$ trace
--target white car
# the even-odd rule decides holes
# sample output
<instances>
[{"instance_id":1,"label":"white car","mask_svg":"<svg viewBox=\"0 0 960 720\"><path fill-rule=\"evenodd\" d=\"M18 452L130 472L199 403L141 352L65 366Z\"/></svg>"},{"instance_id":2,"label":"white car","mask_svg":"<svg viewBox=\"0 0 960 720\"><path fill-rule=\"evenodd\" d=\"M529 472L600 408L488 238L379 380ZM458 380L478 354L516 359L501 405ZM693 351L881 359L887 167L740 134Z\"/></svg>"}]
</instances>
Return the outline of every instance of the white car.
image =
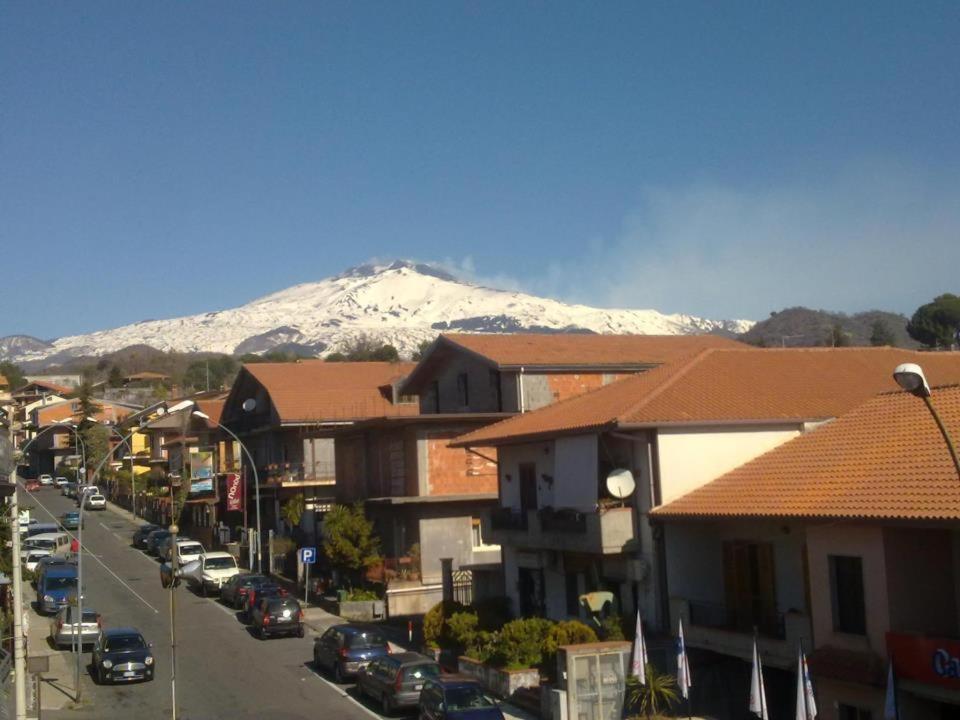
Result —
<instances>
[{"instance_id":1,"label":"white car","mask_svg":"<svg viewBox=\"0 0 960 720\"><path fill-rule=\"evenodd\" d=\"M52 476L48 474L41 474L39 478L40 484L44 486L50 486L54 484L54 481Z\"/></svg>"},{"instance_id":2,"label":"white car","mask_svg":"<svg viewBox=\"0 0 960 720\"><path fill-rule=\"evenodd\" d=\"M99 494L95 494L87 496L85 508L92 510L106 510L106 500L104 496Z\"/></svg>"},{"instance_id":3,"label":"white car","mask_svg":"<svg viewBox=\"0 0 960 720\"><path fill-rule=\"evenodd\" d=\"M60 476L54 479L54 483L59 489L66 485L69 481L66 477Z\"/></svg>"},{"instance_id":4,"label":"white car","mask_svg":"<svg viewBox=\"0 0 960 720\"><path fill-rule=\"evenodd\" d=\"M25 569L33 573L40 561L40 560L53 554L51 550L32 549L27 551L24 557L24 565Z\"/></svg>"},{"instance_id":5,"label":"white car","mask_svg":"<svg viewBox=\"0 0 960 720\"><path fill-rule=\"evenodd\" d=\"M178 565L181 567L200 558L206 552L201 543L195 540L188 538L178 538L177 543ZM172 560L172 549L168 548L167 555L168 560Z\"/></svg>"},{"instance_id":6,"label":"white car","mask_svg":"<svg viewBox=\"0 0 960 720\"><path fill-rule=\"evenodd\" d=\"M189 584L199 589L205 597L209 592L219 592L221 587L227 580L240 572L234 557L228 553L219 551L206 553L197 560L184 566L182 570L183 576Z\"/></svg>"}]
</instances>

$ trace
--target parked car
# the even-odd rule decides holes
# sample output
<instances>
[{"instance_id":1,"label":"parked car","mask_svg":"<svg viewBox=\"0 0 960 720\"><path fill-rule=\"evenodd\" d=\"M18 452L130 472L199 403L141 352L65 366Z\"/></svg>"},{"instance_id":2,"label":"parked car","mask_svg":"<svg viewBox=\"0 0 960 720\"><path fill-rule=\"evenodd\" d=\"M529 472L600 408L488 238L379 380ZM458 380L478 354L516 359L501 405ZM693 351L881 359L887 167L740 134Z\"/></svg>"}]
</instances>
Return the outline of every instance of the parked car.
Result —
<instances>
[{"instance_id":1,"label":"parked car","mask_svg":"<svg viewBox=\"0 0 960 720\"><path fill-rule=\"evenodd\" d=\"M189 584L197 589L205 596L212 592L219 592L222 585L233 576L240 573L235 558L227 552L208 552L193 563L189 563L184 569L184 576Z\"/></svg>"},{"instance_id":2,"label":"parked car","mask_svg":"<svg viewBox=\"0 0 960 720\"><path fill-rule=\"evenodd\" d=\"M130 682L140 680L153 680L155 667L152 645L148 644L137 629L130 627L108 629L101 631L94 646L92 657L92 666L95 679L98 684L117 682Z\"/></svg>"},{"instance_id":3,"label":"parked car","mask_svg":"<svg viewBox=\"0 0 960 720\"><path fill-rule=\"evenodd\" d=\"M81 647L95 643L102 628L102 622L100 614L92 609L84 608L81 622L77 622L79 614L77 606L69 605L60 608L51 623L49 637L56 648L72 647L79 635Z\"/></svg>"},{"instance_id":4,"label":"parked car","mask_svg":"<svg viewBox=\"0 0 960 720\"><path fill-rule=\"evenodd\" d=\"M148 534L145 543L145 549L148 554L156 555L158 552L158 544L170 537L171 533L162 527Z\"/></svg>"},{"instance_id":5,"label":"parked car","mask_svg":"<svg viewBox=\"0 0 960 720\"><path fill-rule=\"evenodd\" d=\"M40 559L34 571L34 576L33 585L37 587L47 569L51 567L68 566L76 567L76 558L52 554Z\"/></svg>"},{"instance_id":6,"label":"parked car","mask_svg":"<svg viewBox=\"0 0 960 720\"><path fill-rule=\"evenodd\" d=\"M54 478L54 483L57 488L62 488L69 482L68 478L61 476L57 476L59 477Z\"/></svg>"},{"instance_id":7,"label":"parked car","mask_svg":"<svg viewBox=\"0 0 960 720\"><path fill-rule=\"evenodd\" d=\"M35 535L24 540L20 547L22 547L21 554L31 550L49 550L51 554L64 555L70 553L70 538L66 533L60 532L48 532Z\"/></svg>"},{"instance_id":8,"label":"parked car","mask_svg":"<svg viewBox=\"0 0 960 720\"><path fill-rule=\"evenodd\" d=\"M76 497L78 485L74 482L69 482L61 488L61 492L63 496L70 498L74 498Z\"/></svg>"},{"instance_id":9,"label":"parked car","mask_svg":"<svg viewBox=\"0 0 960 720\"><path fill-rule=\"evenodd\" d=\"M79 530L81 525L80 520L80 515L79 511L71 511L61 515L59 521L60 527L64 530Z\"/></svg>"},{"instance_id":10,"label":"parked car","mask_svg":"<svg viewBox=\"0 0 960 720\"><path fill-rule=\"evenodd\" d=\"M54 482L53 477L49 474L41 474L39 478L39 484L42 486L53 486Z\"/></svg>"},{"instance_id":11,"label":"parked car","mask_svg":"<svg viewBox=\"0 0 960 720\"><path fill-rule=\"evenodd\" d=\"M313 651L314 666L331 671L338 683L345 682L348 677L353 677L364 667L374 660L389 655L389 645L387 639L380 630L363 625L345 624L329 628L323 635L315 639Z\"/></svg>"},{"instance_id":12,"label":"parked car","mask_svg":"<svg viewBox=\"0 0 960 720\"><path fill-rule=\"evenodd\" d=\"M269 582L269 578L262 575L250 573L240 573L232 577L222 585L220 595L221 602L237 610L243 609L246 596L251 586Z\"/></svg>"},{"instance_id":13,"label":"parked car","mask_svg":"<svg viewBox=\"0 0 960 720\"><path fill-rule=\"evenodd\" d=\"M437 662L427 656L413 652L403 652L376 659L360 670L357 676L357 688L360 693L380 703L383 714L390 715L403 708L414 708L418 706L420 695L426 681L440 676L440 668Z\"/></svg>"},{"instance_id":14,"label":"parked car","mask_svg":"<svg viewBox=\"0 0 960 720\"><path fill-rule=\"evenodd\" d=\"M94 494L92 495L88 495L86 499L86 503L85 507L90 510L106 510L106 498L100 494Z\"/></svg>"},{"instance_id":15,"label":"parked car","mask_svg":"<svg viewBox=\"0 0 960 720\"><path fill-rule=\"evenodd\" d=\"M134 532L132 539L133 546L140 549L146 549L146 542L149 534L157 530L163 529L162 527L151 523L143 524Z\"/></svg>"},{"instance_id":16,"label":"parked car","mask_svg":"<svg viewBox=\"0 0 960 720\"><path fill-rule=\"evenodd\" d=\"M28 525L26 532L27 539L41 534L56 533L60 532L60 526L56 523L42 523L34 521Z\"/></svg>"},{"instance_id":17,"label":"parked car","mask_svg":"<svg viewBox=\"0 0 960 720\"><path fill-rule=\"evenodd\" d=\"M176 551L178 558L178 565L181 567L186 564L199 559L205 553L205 549L198 541L188 538L178 538L176 546ZM172 561L173 549L168 543L167 548L168 561Z\"/></svg>"},{"instance_id":18,"label":"parked car","mask_svg":"<svg viewBox=\"0 0 960 720\"><path fill-rule=\"evenodd\" d=\"M31 572L35 571L39 563L42 559L51 555L51 552L47 550L29 550L23 560L25 569Z\"/></svg>"},{"instance_id":19,"label":"parked car","mask_svg":"<svg viewBox=\"0 0 960 720\"><path fill-rule=\"evenodd\" d=\"M38 581L37 588L37 609L42 614L52 614L56 612L63 606L69 604L76 595L77 589L77 568L71 564L46 567Z\"/></svg>"},{"instance_id":20,"label":"parked car","mask_svg":"<svg viewBox=\"0 0 960 720\"><path fill-rule=\"evenodd\" d=\"M29 492L33 492L39 490L41 486L40 482L36 480L28 480L24 482L24 489Z\"/></svg>"},{"instance_id":21,"label":"parked car","mask_svg":"<svg viewBox=\"0 0 960 720\"><path fill-rule=\"evenodd\" d=\"M249 586L242 611L244 621L248 623L252 622L252 617L253 611L256 605L262 598L273 597L284 597L288 594L285 588L271 580L266 582Z\"/></svg>"},{"instance_id":22,"label":"parked car","mask_svg":"<svg viewBox=\"0 0 960 720\"><path fill-rule=\"evenodd\" d=\"M257 604L252 613L252 626L259 638L265 640L272 635L294 635L300 638L304 638L303 612L298 601L291 597L264 597Z\"/></svg>"},{"instance_id":23,"label":"parked car","mask_svg":"<svg viewBox=\"0 0 960 720\"><path fill-rule=\"evenodd\" d=\"M424 683L419 702L419 720L504 720L503 714L497 704L476 680L462 675L450 675L433 678Z\"/></svg>"}]
</instances>

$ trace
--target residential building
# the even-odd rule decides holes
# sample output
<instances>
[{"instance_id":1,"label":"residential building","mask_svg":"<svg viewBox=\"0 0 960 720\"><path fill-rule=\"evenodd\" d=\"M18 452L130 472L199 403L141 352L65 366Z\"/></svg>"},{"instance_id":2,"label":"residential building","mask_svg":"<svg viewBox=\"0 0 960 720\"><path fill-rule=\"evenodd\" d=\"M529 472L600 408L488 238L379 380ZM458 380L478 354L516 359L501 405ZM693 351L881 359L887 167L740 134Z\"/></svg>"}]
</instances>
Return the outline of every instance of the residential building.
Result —
<instances>
[{"instance_id":1,"label":"residential building","mask_svg":"<svg viewBox=\"0 0 960 720\"><path fill-rule=\"evenodd\" d=\"M960 717L960 674L956 671L960 649L960 479L940 433L922 400L898 391L877 396L848 413L778 447L653 511L653 517L665 527L668 582L674 618L683 618L687 644L742 659L741 677L747 676L753 626L759 628L761 654L766 667L791 671L778 696L771 697L771 717L793 713L792 674L800 641L808 652L821 720L883 719L888 664L892 661L897 679L899 715L903 720ZM934 388L932 400L951 436L960 439L960 385ZM939 355L930 354L922 362L932 382L944 374Z\"/></svg>"},{"instance_id":2,"label":"residential building","mask_svg":"<svg viewBox=\"0 0 960 720\"><path fill-rule=\"evenodd\" d=\"M890 348L806 349L715 349L711 348L565 401L484 428L455 440L455 447L497 447L500 508L485 519L485 537L502 546L506 590L519 612L558 618L580 615L579 595L591 591L612 591L623 613L629 615L638 607L650 625L665 630L673 629L667 581L668 555L662 532L650 523L650 512L750 460L843 413L877 393L895 388L890 372L899 362L923 360L936 381L960 381L960 353L923 354ZM628 498L613 497L604 484L611 471L630 470L637 488ZM792 601L775 609L780 615L792 607L806 608Z\"/></svg>"}]
</instances>

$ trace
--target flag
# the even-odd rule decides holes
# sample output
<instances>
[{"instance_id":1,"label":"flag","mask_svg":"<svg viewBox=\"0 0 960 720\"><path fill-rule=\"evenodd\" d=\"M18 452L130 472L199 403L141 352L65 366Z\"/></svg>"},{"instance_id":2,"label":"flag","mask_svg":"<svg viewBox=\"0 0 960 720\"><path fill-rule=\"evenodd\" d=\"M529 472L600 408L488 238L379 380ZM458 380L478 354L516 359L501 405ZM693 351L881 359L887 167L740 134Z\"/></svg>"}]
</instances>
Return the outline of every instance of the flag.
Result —
<instances>
[{"instance_id":1,"label":"flag","mask_svg":"<svg viewBox=\"0 0 960 720\"><path fill-rule=\"evenodd\" d=\"M753 650L753 664L751 678L750 697L749 710L756 715L762 720L768 720L767 708L762 670L762 665L759 654L756 639L754 639Z\"/></svg>"},{"instance_id":2,"label":"flag","mask_svg":"<svg viewBox=\"0 0 960 720\"><path fill-rule=\"evenodd\" d=\"M801 649L798 653L797 688L796 709L796 720L816 720L817 712L815 701L813 695L812 685L805 656Z\"/></svg>"},{"instance_id":3,"label":"flag","mask_svg":"<svg viewBox=\"0 0 960 720\"><path fill-rule=\"evenodd\" d=\"M677 684L681 694L684 699L689 699L689 689L692 684L688 660L686 652L682 624L682 620L680 620L677 644Z\"/></svg>"},{"instance_id":4,"label":"flag","mask_svg":"<svg viewBox=\"0 0 960 720\"><path fill-rule=\"evenodd\" d=\"M642 686L646 684L646 668L648 660L646 647L642 631L642 625L639 610L637 612L635 638L633 648L633 657L631 667L631 674L638 679Z\"/></svg>"},{"instance_id":5,"label":"flag","mask_svg":"<svg viewBox=\"0 0 960 720\"><path fill-rule=\"evenodd\" d=\"M883 718L886 720L898 720L898 713L896 693L896 688L894 672L891 658L889 666L885 702Z\"/></svg>"}]
</instances>

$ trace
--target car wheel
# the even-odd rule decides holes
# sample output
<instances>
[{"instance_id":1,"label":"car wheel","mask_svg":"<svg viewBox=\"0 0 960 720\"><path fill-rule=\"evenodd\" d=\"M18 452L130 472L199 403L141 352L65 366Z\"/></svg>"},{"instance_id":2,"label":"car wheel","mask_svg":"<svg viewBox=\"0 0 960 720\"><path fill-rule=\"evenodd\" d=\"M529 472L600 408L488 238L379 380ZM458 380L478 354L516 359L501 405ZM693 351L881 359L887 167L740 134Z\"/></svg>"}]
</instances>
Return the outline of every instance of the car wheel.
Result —
<instances>
[{"instance_id":1,"label":"car wheel","mask_svg":"<svg viewBox=\"0 0 960 720\"><path fill-rule=\"evenodd\" d=\"M388 716L392 716L395 712L393 701L388 695L384 694L381 700L381 704L383 713Z\"/></svg>"},{"instance_id":2,"label":"car wheel","mask_svg":"<svg viewBox=\"0 0 960 720\"><path fill-rule=\"evenodd\" d=\"M298 638L302 638L301 639L305 637L305 631L303 625L300 625L297 630L296 634Z\"/></svg>"},{"instance_id":3,"label":"car wheel","mask_svg":"<svg viewBox=\"0 0 960 720\"><path fill-rule=\"evenodd\" d=\"M205 584L201 584L201 594L204 598L208 596L208 592L207 587Z\"/></svg>"},{"instance_id":4,"label":"car wheel","mask_svg":"<svg viewBox=\"0 0 960 720\"><path fill-rule=\"evenodd\" d=\"M343 684L347 681L342 671L341 664L337 662L334 667L334 679L337 684Z\"/></svg>"},{"instance_id":5,"label":"car wheel","mask_svg":"<svg viewBox=\"0 0 960 720\"><path fill-rule=\"evenodd\" d=\"M315 647L313 653L313 662L315 669L320 670L321 666L318 653Z\"/></svg>"},{"instance_id":6,"label":"car wheel","mask_svg":"<svg viewBox=\"0 0 960 720\"><path fill-rule=\"evenodd\" d=\"M259 630L259 636L261 640L267 640L268 636L268 634L265 626L261 626Z\"/></svg>"}]
</instances>

